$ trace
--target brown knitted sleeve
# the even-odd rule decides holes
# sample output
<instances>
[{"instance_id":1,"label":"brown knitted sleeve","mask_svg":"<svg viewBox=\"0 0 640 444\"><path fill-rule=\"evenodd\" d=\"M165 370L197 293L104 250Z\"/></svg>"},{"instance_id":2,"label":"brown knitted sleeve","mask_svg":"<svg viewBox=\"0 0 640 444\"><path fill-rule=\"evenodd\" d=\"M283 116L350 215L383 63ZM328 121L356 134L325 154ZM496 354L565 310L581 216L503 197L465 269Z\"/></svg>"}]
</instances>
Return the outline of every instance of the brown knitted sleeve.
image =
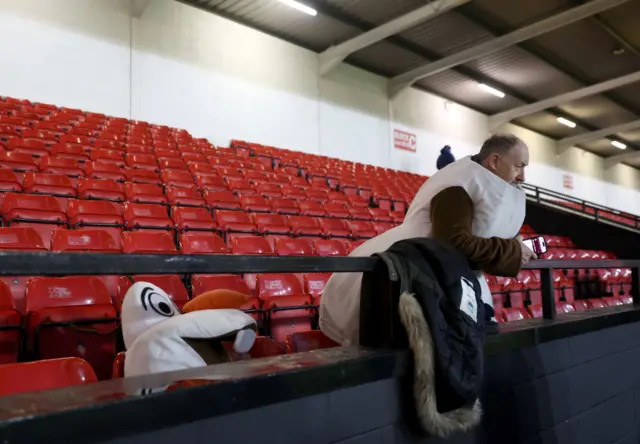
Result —
<instances>
[{"instance_id":1,"label":"brown knitted sleeve","mask_svg":"<svg viewBox=\"0 0 640 444\"><path fill-rule=\"evenodd\" d=\"M439 192L431 201L430 214L432 225L432 236L450 243L469 261L473 268L498 276L515 276L521 268L521 248L520 243L517 239L487 238L476 237L472 233L473 213L474 209L472 200L463 187L450 187Z\"/></svg>"}]
</instances>

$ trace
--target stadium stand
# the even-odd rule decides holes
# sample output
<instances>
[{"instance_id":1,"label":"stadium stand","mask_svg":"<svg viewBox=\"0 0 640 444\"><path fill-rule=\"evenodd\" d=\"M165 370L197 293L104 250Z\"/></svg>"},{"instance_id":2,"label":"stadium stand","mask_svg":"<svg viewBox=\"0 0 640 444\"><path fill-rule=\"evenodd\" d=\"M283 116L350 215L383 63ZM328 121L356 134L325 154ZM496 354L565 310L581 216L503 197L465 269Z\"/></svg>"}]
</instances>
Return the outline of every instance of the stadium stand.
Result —
<instances>
[{"instance_id":1,"label":"stadium stand","mask_svg":"<svg viewBox=\"0 0 640 444\"><path fill-rule=\"evenodd\" d=\"M3 226L0 230L0 250L164 254L228 254L298 256L344 256L366 240L399 225L417 190L428 177L235 140L226 149L193 139L186 131L77 111L72 114L53 106L20 102L10 107L2 121L0 137L7 150L0 153L0 191ZM91 365L100 379L121 375L122 359L113 336L122 299L133 282L148 280L166 290L180 308L196 295L219 288L234 289L252 296L244 308L258 320L261 336L250 354L233 358L243 359L336 346L317 329L317 308L329 274L313 273L302 275L287 274L235 275L69 277L65 278L9 277L0 278L0 324L6 327L0 334L1 364L40 358L83 357L86 361L56 359L33 364L18 364L14 371L62 372L64 384L83 383L95 379ZM563 313L631 303L631 271L623 269L555 271L554 282L557 311ZM510 322L542 316L540 274L524 270L515 279L489 277L498 322ZM545 234L549 249L546 259L615 259L611 253L578 249L569 238ZM637 218L613 213L609 216L621 223L637 224ZM35 105L41 111L27 120L19 113ZM46 297L52 289L70 296L60 299ZM521 234L534 237L536 231L525 225ZM91 331L73 329L78 325L91 325ZM24 347L20 327L26 325Z\"/></svg>"}]
</instances>

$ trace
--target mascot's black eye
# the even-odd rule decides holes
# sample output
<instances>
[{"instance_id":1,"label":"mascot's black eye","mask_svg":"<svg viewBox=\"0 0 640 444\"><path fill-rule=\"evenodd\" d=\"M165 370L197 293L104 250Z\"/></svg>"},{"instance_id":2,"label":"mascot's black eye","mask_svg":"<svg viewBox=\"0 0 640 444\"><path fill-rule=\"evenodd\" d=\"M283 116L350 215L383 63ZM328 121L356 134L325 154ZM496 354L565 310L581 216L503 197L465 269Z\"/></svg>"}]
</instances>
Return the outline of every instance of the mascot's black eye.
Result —
<instances>
[{"instance_id":1,"label":"mascot's black eye","mask_svg":"<svg viewBox=\"0 0 640 444\"><path fill-rule=\"evenodd\" d=\"M171 314L172 311L170 307L167 303L163 302L160 302L158 305L159 310L166 314Z\"/></svg>"},{"instance_id":2,"label":"mascot's black eye","mask_svg":"<svg viewBox=\"0 0 640 444\"><path fill-rule=\"evenodd\" d=\"M170 317L174 316L176 313L175 305L165 296L155 292L151 287L145 287L141 294L141 301L145 310L151 309L161 316Z\"/></svg>"}]
</instances>

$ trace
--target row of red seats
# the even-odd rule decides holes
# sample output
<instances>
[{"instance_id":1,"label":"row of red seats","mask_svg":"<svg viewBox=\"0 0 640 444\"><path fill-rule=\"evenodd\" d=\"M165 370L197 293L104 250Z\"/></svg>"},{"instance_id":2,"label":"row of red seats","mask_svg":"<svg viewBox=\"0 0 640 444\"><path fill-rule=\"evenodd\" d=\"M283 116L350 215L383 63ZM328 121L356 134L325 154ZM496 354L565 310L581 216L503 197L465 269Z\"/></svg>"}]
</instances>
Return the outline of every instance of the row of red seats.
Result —
<instances>
[{"instance_id":1,"label":"row of red seats","mask_svg":"<svg viewBox=\"0 0 640 444\"><path fill-rule=\"evenodd\" d=\"M611 296L599 298L591 298L583 300L575 300L571 303L567 302L556 302L556 308L557 313L568 313L608 307L619 306L627 304L633 304L633 300L631 296ZM520 307L502 308L496 311L496 319L500 322L510 322L528 319L542 318L543 314L542 304L530 305L526 307Z\"/></svg>"}]
</instances>

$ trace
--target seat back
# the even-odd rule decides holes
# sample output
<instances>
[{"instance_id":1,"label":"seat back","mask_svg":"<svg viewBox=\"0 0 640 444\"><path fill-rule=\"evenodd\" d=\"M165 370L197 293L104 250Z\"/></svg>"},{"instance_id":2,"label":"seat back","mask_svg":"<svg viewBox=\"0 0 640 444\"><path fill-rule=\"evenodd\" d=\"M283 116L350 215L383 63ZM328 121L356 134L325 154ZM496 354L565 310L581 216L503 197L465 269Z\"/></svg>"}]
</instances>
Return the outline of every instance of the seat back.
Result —
<instances>
[{"instance_id":1,"label":"seat back","mask_svg":"<svg viewBox=\"0 0 640 444\"><path fill-rule=\"evenodd\" d=\"M179 240L180 248L183 254L227 254L228 250L223 240L216 233L200 232L191 231L180 234Z\"/></svg>"},{"instance_id":2,"label":"seat back","mask_svg":"<svg viewBox=\"0 0 640 444\"><path fill-rule=\"evenodd\" d=\"M111 373L112 362L115 356L115 345L117 322L115 309L105 284L98 277L81 277L47 278L38 277L30 280L26 291L27 330L29 337L29 351L35 358L48 359L73 356L81 357L90 363L100 379L108 379Z\"/></svg>"},{"instance_id":3,"label":"seat back","mask_svg":"<svg viewBox=\"0 0 640 444\"><path fill-rule=\"evenodd\" d=\"M289 334L286 339L287 348L289 353L294 353L305 352L313 350L331 348L341 346L339 344L329 338L320 331L318 330L311 330L309 331L305 331Z\"/></svg>"},{"instance_id":4,"label":"seat back","mask_svg":"<svg viewBox=\"0 0 640 444\"><path fill-rule=\"evenodd\" d=\"M140 231L136 232L127 232L123 233L123 253L152 254L177 254L178 252L172 236L167 232L159 232Z\"/></svg>"},{"instance_id":5,"label":"seat back","mask_svg":"<svg viewBox=\"0 0 640 444\"><path fill-rule=\"evenodd\" d=\"M89 363L79 358L68 357L57 359L43 360L35 362L1 365L0 370L0 396L22 393L62 388L72 386L88 384L97 381L96 375Z\"/></svg>"},{"instance_id":6,"label":"seat back","mask_svg":"<svg viewBox=\"0 0 640 444\"><path fill-rule=\"evenodd\" d=\"M312 245L308 240L303 238L297 239L285 237L276 239L275 244L275 250L277 255L282 256L314 256L315 252Z\"/></svg>"},{"instance_id":7,"label":"seat back","mask_svg":"<svg viewBox=\"0 0 640 444\"><path fill-rule=\"evenodd\" d=\"M106 230L94 229L92 230L58 230L53 234L52 241L52 251L69 252L82 252L111 253L117 253L121 252L121 248L116 243L111 235Z\"/></svg>"}]
</instances>

